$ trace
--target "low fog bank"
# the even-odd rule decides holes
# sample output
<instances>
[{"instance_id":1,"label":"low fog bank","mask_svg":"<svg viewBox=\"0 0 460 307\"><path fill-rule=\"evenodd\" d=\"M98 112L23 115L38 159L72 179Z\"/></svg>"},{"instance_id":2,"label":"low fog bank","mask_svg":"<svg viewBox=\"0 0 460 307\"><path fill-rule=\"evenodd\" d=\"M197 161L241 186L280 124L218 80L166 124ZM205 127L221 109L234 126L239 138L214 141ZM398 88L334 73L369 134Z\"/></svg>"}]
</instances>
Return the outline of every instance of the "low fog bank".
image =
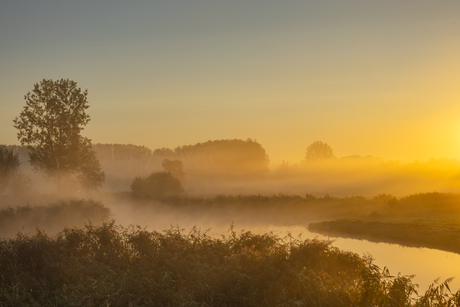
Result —
<instances>
[{"instance_id":1,"label":"low fog bank","mask_svg":"<svg viewBox=\"0 0 460 307\"><path fill-rule=\"evenodd\" d=\"M100 225L104 222L115 220L115 224L125 226L133 225L150 230L164 231L172 227L189 231L194 227L213 236L226 235L231 227L238 231L247 230L259 233L269 232L279 227L297 227L297 233L303 232L299 228L306 230L309 223L331 220L352 218L384 220L388 219L417 220L438 217L451 220L456 216L460 216L460 194L448 193L423 193L410 195L398 198L392 195L382 194L372 197L355 196L341 197L326 195L318 197L311 194L297 195L289 194L255 195L221 195L205 197L182 196L162 199L140 198L131 192L113 193L96 192L79 199L59 194L37 195L26 203L0 207L0 237L11 237L18 233L31 234L39 229L53 235L68 227L82 228L86 224Z\"/></svg>"},{"instance_id":2,"label":"low fog bank","mask_svg":"<svg viewBox=\"0 0 460 307\"><path fill-rule=\"evenodd\" d=\"M20 159L20 171L13 176L5 175L0 182L0 213L14 221L10 231L28 231L50 225L58 225L56 229L48 226L47 231L54 231L60 227L81 227L90 221L99 223L112 219L123 225L137 225L157 230L169 229L172 225L187 229L197 226L203 230L210 228L217 233L224 233L233 225L239 229L269 228L278 225L303 227L312 222L330 219L367 216L375 212L379 214L397 214L388 210L389 204L408 195L420 195L435 191L445 195L459 191L460 183L460 162L454 159L433 159L408 163L389 161L369 156L355 156L336 158L327 144L316 142L312 145L316 151L307 152L305 160L294 164L284 163L277 168L268 169L269 159L263 147L254 140L218 140L170 149L164 148L153 151L143 146L112 144L96 144L94 148L106 177L105 185L98 191L84 191L71 179L61 182L59 191L54 183L45 180L41 174L35 173L29 163L27 149L21 146L9 146ZM69 213L53 216L53 210L48 208L63 202L67 204L81 200L98 203L108 210L103 217L90 214ZM71 215L81 216L76 220L67 219Z\"/></svg>"},{"instance_id":3,"label":"low fog bank","mask_svg":"<svg viewBox=\"0 0 460 307\"><path fill-rule=\"evenodd\" d=\"M96 144L95 149L107 176L104 190L108 192L128 191L135 177L145 177L155 172L166 171L177 171L186 192L193 196L210 196L222 194L256 194L271 195L279 193L301 195L308 193L319 197L327 194L339 197L357 195L370 197L383 193L401 196L417 193L437 191L442 192L456 192L460 187L460 164L458 160L445 158L407 163L386 160L370 156L351 156L336 158L327 144L316 142L309 146L305 160L291 164L284 162L278 166L269 168L270 160L262 146L249 138L245 141L239 140L220 140L179 147L173 149L163 148L152 151L143 146L112 144ZM178 169L168 168L164 162L178 162Z\"/></svg>"},{"instance_id":4,"label":"low fog bank","mask_svg":"<svg viewBox=\"0 0 460 307\"><path fill-rule=\"evenodd\" d=\"M0 211L0 238L5 238L12 237L19 234L28 236L34 234L38 231L41 231L51 235L55 235L67 228L80 228L91 224L97 226L108 220L111 216L111 211L100 202L92 200L62 200L44 205L40 204L1 208Z\"/></svg>"},{"instance_id":5,"label":"low fog bank","mask_svg":"<svg viewBox=\"0 0 460 307\"><path fill-rule=\"evenodd\" d=\"M195 227L203 231L210 230L210 234L215 235L225 234L232 226L238 230L262 231L266 233L279 226L287 226L291 227L298 226L305 227L311 222L334 218L342 218L353 217L371 214L375 210L382 211L390 197L383 196L369 199L361 197L335 198L328 196L317 198L311 195L300 196L296 195L274 195L270 196L254 195L223 195L212 197L191 197L172 199L168 201L148 200L135 200L126 195L120 196L110 196L105 201L111 209L117 224L126 225L137 225L152 230L162 230L177 227L189 230Z\"/></svg>"},{"instance_id":6,"label":"low fog bank","mask_svg":"<svg viewBox=\"0 0 460 307\"><path fill-rule=\"evenodd\" d=\"M255 141L249 140L219 140L178 147L174 149L162 148L153 151L143 146L116 144L95 144L94 148L105 175L105 183L100 191L108 193L130 191L135 178L145 178L154 173L165 171L171 173L180 180L185 192L191 196L202 196L207 197L222 194L254 194L271 195L279 193L301 195L308 193L320 197L326 195L341 197L357 195L371 197L380 194L389 194L400 196L428 192L457 192L460 187L460 164L458 160L445 158L405 163L398 161L390 161L370 156L352 156L336 158L327 144L316 142L309 146L305 160L291 164L284 162L277 167L269 168L270 160L263 147ZM32 184L25 188L25 193L34 188L41 193L53 193L57 188L43 179L42 175L34 172L28 161L28 150L22 146L9 146L19 156L21 172ZM69 183L69 194L72 186L77 184Z\"/></svg>"}]
</instances>

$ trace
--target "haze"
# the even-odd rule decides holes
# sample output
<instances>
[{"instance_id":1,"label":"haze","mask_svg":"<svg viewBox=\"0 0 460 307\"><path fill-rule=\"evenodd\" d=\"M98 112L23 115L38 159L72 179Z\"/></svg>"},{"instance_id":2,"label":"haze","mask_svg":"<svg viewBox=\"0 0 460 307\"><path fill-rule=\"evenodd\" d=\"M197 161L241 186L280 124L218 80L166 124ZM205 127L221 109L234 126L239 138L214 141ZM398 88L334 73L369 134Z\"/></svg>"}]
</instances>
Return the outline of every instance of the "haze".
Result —
<instances>
[{"instance_id":1,"label":"haze","mask_svg":"<svg viewBox=\"0 0 460 307\"><path fill-rule=\"evenodd\" d=\"M271 161L270 168L276 168L283 160L295 163L303 159L306 146L319 139L331 145L338 157L357 154L407 161L446 157L458 158L460 154L459 100L460 42L459 1L320 1L316 2L254 1L130 1L80 1L66 2L46 1L1 1L0 9L0 144L18 144L12 122L24 105L23 97L39 79L71 78L89 91L91 122L83 133L94 142L144 145L150 148L174 147L217 139L255 139L264 146Z\"/></svg>"}]
</instances>

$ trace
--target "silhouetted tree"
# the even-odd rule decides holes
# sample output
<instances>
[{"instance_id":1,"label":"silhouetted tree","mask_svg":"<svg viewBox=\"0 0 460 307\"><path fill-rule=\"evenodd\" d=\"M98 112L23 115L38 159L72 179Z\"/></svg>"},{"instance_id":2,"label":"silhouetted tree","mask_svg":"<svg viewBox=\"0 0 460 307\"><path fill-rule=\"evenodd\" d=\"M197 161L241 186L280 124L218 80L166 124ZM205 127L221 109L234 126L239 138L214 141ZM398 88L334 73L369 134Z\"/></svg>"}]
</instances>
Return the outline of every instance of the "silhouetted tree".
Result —
<instances>
[{"instance_id":1,"label":"silhouetted tree","mask_svg":"<svg viewBox=\"0 0 460 307\"><path fill-rule=\"evenodd\" d=\"M131 188L135 197L142 198L165 199L170 197L183 195L185 193L181 183L179 179L175 177L169 172L155 172L147 177L136 177L131 185Z\"/></svg>"},{"instance_id":2,"label":"silhouetted tree","mask_svg":"<svg viewBox=\"0 0 460 307\"><path fill-rule=\"evenodd\" d=\"M0 144L0 194L2 194L7 188L11 181L15 180L15 177L19 176L19 171L20 163L18 154L16 154L6 146Z\"/></svg>"},{"instance_id":3,"label":"silhouetted tree","mask_svg":"<svg viewBox=\"0 0 460 307\"><path fill-rule=\"evenodd\" d=\"M153 151L153 155L157 157L172 157L174 154L173 150L172 150L168 148L158 148L160 149L156 149Z\"/></svg>"},{"instance_id":4,"label":"silhouetted tree","mask_svg":"<svg viewBox=\"0 0 460 307\"><path fill-rule=\"evenodd\" d=\"M22 145L26 145L29 150L29 160L35 171L42 171L46 177L55 180L60 189L63 175L76 175L81 185L93 189L100 187L104 181L105 175L101 170L100 165L92 149L91 140L79 134L90 120L90 116L84 111L89 107L87 99L88 91L77 87L77 82L67 79L61 79L57 81L43 79L40 83L36 83L33 90L25 95L26 105L20 115L13 120L15 128L19 130L17 136Z\"/></svg>"},{"instance_id":5,"label":"silhouetted tree","mask_svg":"<svg viewBox=\"0 0 460 307\"><path fill-rule=\"evenodd\" d=\"M196 174L244 176L260 175L268 172L269 157L267 155L264 148L257 142L251 139L244 140L234 139L232 140L217 140L178 147L174 149L174 156L185 162L189 173L194 171Z\"/></svg>"},{"instance_id":6,"label":"silhouetted tree","mask_svg":"<svg viewBox=\"0 0 460 307\"><path fill-rule=\"evenodd\" d=\"M172 175L180 180L184 179L185 174L183 170L183 163L179 160L174 160L164 159L162 163L163 168L166 172L170 172Z\"/></svg>"},{"instance_id":7,"label":"silhouetted tree","mask_svg":"<svg viewBox=\"0 0 460 307\"><path fill-rule=\"evenodd\" d=\"M308 146L306 153L305 160L308 161L315 161L326 160L335 159L332 148L327 144L320 141L317 141Z\"/></svg>"}]
</instances>

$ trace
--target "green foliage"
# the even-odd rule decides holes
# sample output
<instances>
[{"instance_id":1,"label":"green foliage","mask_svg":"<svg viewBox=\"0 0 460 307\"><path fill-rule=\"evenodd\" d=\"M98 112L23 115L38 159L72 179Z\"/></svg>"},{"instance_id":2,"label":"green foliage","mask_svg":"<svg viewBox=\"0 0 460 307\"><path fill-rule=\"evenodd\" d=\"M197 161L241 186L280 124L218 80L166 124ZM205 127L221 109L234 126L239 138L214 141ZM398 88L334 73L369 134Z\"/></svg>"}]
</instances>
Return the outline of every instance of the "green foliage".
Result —
<instances>
[{"instance_id":1,"label":"green foliage","mask_svg":"<svg viewBox=\"0 0 460 307\"><path fill-rule=\"evenodd\" d=\"M20 115L13 120L15 128L19 130L17 136L22 145L26 145L29 150L29 161L36 171L41 171L48 177L56 181L60 189L62 176L80 174L79 178L82 185L92 189L100 187L105 177L95 156L92 152L90 139L81 136L81 132L90 119L85 110L89 107L87 99L87 90L83 91L77 87L77 83L68 79L63 79L56 81L43 79L40 83L36 83L33 90L25 95L26 105Z\"/></svg>"},{"instance_id":2,"label":"green foliage","mask_svg":"<svg viewBox=\"0 0 460 307\"><path fill-rule=\"evenodd\" d=\"M181 183L179 179L175 177L169 172L156 172L146 177L136 177L132 183L131 187L134 197L139 198L166 199L177 196L184 195L184 190Z\"/></svg>"},{"instance_id":3,"label":"green foliage","mask_svg":"<svg viewBox=\"0 0 460 307\"><path fill-rule=\"evenodd\" d=\"M387 269L379 269L369 257L364 257L332 247L329 242L317 240L296 240L291 237L281 239L271 234L255 235L250 232L235 233L232 228L229 235L217 240L194 228L189 233L179 228L171 228L162 233L134 227L123 228L111 222L98 227L87 225L84 229L68 228L55 237L50 237L41 231L30 237L20 235L13 239L0 240L0 306L275 306L453 306L458 303L459 293L450 293L447 281L440 286L431 288L418 299L416 290L410 276L391 276Z\"/></svg>"}]
</instances>

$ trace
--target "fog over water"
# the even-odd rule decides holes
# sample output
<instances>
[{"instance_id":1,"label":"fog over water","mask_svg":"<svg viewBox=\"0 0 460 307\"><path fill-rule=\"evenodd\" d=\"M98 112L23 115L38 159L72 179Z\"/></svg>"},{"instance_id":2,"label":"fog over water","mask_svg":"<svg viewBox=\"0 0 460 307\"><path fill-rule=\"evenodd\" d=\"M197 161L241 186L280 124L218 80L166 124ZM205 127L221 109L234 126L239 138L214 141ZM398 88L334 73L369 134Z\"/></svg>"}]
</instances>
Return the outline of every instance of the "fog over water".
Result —
<instances>
[{"instance_id":1,"label":"fog over water","mask_svg":"<svg viewBox=\"0 0 460 307\"><path fill-rule=\"evenodd\" d=\"M433 222L432 216L452 217L460 211L458 189L460 182L460 162L454 159L434 159L404 163L367 156L331 157L319 159L308 159L292 164L286 162L276 167L269 167L270 160L262 145L250 139L212 141L170 149L164 148L153 151L143 146L106 144L94 145L106 175L106 183L100 191L87 191L77 188L72 178L58 192L52 182L44 180L42 176L32 171L23 147L12 147L21 158L21 173L27 178L27 185L10 186L2 196L1 209L16 214L16 221L2 227L2 237L12 236L19 231L32 234L37 226L54 235L66 227L82 227L89 222L99 226L104 221L114 220L117 225L128 226L132 225L151 230L162 231L172 228L179 228L186 233L195 228L213 237L228 236L231 228L238 232L245 230L260 234L272 232L281 238L332 240L334 246L363 255L370 253L380 267L389 267L391 274L415 275L414 282L419 284L421 293L437 278L442 282L449 277L460 277L460 271L456 270L460 260L458 254L424 248L417 248L345 238L331 238L307 231L309 223L338 219L367 219L371 216L383 221L411 222L415 220ZM133 184L135 178L146 181L150 175L166 171L178 174L183 193L160 200L149 194L136 195ZM458 289L460 285L457 278L451 283L452 289ZM161 188L166 191L172 187L166 185ZM70 204L71 209L61 209ZM54 209L46 209L51 203Z\"/></svg>"}]
</instances>

